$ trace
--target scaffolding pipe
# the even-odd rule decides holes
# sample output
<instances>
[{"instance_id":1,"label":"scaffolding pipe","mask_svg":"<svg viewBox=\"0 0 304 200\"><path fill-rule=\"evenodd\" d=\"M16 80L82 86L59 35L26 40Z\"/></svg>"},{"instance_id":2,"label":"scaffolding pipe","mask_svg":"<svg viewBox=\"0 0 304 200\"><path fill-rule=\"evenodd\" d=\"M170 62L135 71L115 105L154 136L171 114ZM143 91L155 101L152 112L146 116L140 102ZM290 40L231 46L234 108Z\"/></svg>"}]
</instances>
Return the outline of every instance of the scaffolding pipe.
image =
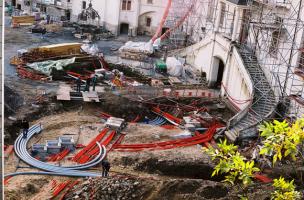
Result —
<instances>
[{"instance_id":1,"label":"scaffolding pipe","mask_svg":"<svg viewBox=\"0 0 304 200\"><path fill-rule=\"evenodd\" d=\"M176 24L173 28L171 28L164 33L160 38L160 40L162 40L166 38L169 34L177 29L188 17L189 16L193 9L195 4L196 4L196 1L193 2L193 3L185 14Z\"/></svg>"},{"instance_id":2,"label":"scaffolding pipe","mask_svg":"<svg viewBox=\"0 0 304 200\"><path fill-rule=\"evenodd\" d=\"M169 13L170 8L172 3L172 0L168 0L167 5L165 9L165 11L163 15L159 26L158 27L157 31L156 32L152 38L151 41L152 39L152 43L154 43L154 41L158 38L162 31L162 29L166 21L167 17Z\"/></svg>"}]
</instances>

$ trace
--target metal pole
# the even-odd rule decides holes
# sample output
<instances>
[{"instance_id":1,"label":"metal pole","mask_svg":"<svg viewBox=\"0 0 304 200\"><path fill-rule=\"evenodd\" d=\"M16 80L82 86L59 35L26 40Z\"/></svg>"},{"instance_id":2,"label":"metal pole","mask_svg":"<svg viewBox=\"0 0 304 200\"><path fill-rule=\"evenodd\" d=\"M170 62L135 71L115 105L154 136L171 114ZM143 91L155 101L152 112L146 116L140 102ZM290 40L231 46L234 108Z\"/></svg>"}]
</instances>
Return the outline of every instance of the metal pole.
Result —
<instances>
[{"instance_id":1,"label":"metal pole","mask_svg":"<svg viewBox=\"0 0 304 200\"><path fill-rule=\"evenodd\" d=\"M289 78L290 71L293 55L294 50L295 46L294 45L296 40L298 29L299 24L298 26L298 24L300 17L302 5L302 0L300 0L299 5L299 9L297 15L297 20L296 22L294 34L292 43L292 47L290 53L287 69L285 79L283 91L284 94L286 94L287 85L288 81L288 76Z\"/></svg>"}]
</instances>

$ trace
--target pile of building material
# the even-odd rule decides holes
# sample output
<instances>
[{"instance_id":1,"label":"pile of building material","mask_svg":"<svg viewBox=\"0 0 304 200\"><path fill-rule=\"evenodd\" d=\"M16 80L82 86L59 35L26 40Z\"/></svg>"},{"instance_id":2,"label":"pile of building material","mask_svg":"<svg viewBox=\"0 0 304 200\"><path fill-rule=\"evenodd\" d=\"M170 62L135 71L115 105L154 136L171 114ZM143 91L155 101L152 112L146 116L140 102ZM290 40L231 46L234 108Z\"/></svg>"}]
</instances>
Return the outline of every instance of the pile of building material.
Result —
<instances>
[{"instance_id":1,"label":"pile of building material","mask_svg":"<svg viewBox=\"0 0 304 200\"><path fill-rule=\"evenodd\" d=\"M34 76L37 74L47 76L52 76L53 79L60 80L67 78L67 73L72 73L73 77L80 77L89 74L89 75L94 74L94 71L103 67L106 65L96 46L92 47L88 47L86 53L82 48L84 44L78 43L64 43L62 44L58 44L45 46L41 46L36 48L18 50L18 55L13 57L10 63L17 66L18 70L20 76L24 78L28 78L36 80L40 80L39 76Z\"/></svg>"},{"instance_id":2,"label":"pile of building material","mask_svg":"<svg viewBox=\"0 0 304 200\"><path fill-rule=\"evenodd\" d=\"M35 16L12 16L12 24L13 26L20 25L20 26L25 25L23 26L33 25L35 22Z\"/></svg>"},{"instance_id":3,"label":"pile of building material","mask_svg":"<svg viewBox=\"0 0 304 200\"><path fill-rule=\"evenodd\" d=\"M81 52L81 48L82 44L80 43L63 43L61 44L57 44L45 46L38 47L37 50L40 52L51 52L56 55L63 55L76 54L80 54Z\"/></svg>"},{"instance_id":4,"label":"pile of building material","mask_svg":"<svg viewBox=\"0 0 304 200\"><path fill-rule=\"evenodd\" d=\"M123 46L119 49L120 57L133 60L143 60L147 59L150 55L152 55L154 51L153 48L153 44L150 42L135 42L129 41Z\"/></svg>"},{"instance_id":5,"label":"pile of building material","mask_svg":"<svg viewBox=\"0 0 304 200\"><path fill-rule=\"evenodd\" d=\"M89 39L90 41L97 40L108 39L114 37L113 33L109 31L103 27L98 27L93 25L87 24L74 24L73 26L75 29L74 37L81 39Z\"/></svg>"},{"instance_id":6,"label":"pile of building material","mask_svg":"<svg viewBox=\"0 0 304 200\"><path fill-rule=\"evenodd\" d=\"M173 57L169 57L166 59L167 73L171 76L177 77L184 76L184 73L185 75L183 64L185 63L181 60L183 59Z\"/></svg>"},{"instance_id":7,"label":"pile of building material","mask_svg":"<svg viewBox=\"0 0 304 200\"><path fill-rule=\"evenodd\" d=\"M54 33L59 32L63 30L62 25L57 23L52 23L54 24L46 24L42 26L46 29L46 31L50 33Z\"/></svg>"}]
</instances>

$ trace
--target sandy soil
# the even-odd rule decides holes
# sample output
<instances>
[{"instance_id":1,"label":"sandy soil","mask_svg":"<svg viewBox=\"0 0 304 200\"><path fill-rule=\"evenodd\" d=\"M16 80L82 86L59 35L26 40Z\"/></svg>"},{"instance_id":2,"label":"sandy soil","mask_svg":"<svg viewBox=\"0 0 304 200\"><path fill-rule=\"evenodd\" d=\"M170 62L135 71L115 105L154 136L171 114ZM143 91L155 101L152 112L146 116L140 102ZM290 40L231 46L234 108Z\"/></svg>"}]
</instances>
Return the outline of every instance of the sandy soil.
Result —
<instances>
[{"instance_id":1,"label":"sandy soil","mask_svg":"<svg viewBox=\"0 0 304 200\"><path fill-rule=\"evenodd\" d=\"M35 143L44 143L46 140L55 139L59 136L67 134L72 135L77 143L86 145L104 128L104 124L101 119L86 112L78 111L74 111L45 117L35 121L31 124L41 123L44 128L42 133L30 141L28 148ZM202 159L202 152L200 148L196 146L162 151L151 151L135 153L112 151L108 154L108 159L112 165L111 174L127 174L150 178L155 177L162 179L166 178L166 175L150 174L140 170L136 170L133 165L127 166L122 163L125 157L141 158L144 160L153 157L153 158L158 157L159 161L164 160L171 160L176 159L194 161L198 159ZM5 188L5 193L10 199L14 199L14 195L18 194L23 197L20 199L38 199L42 197L49 197L51 194L50 187L50 183L52 179L59 181L65 180L66 178L59 177L37 176L19 176L11 178ZM161 141L173 140L175 135L182 133L184 130L179 129L168 130L163 128L144 124L129 124L123 132L127 134L122 143L147 143ZM18 160L13 154L5 162L5 174L15 172ZM62 165L71 164L71 161L67 160L75 154L75 152L68 155L61 163ZM17 172L38 170L30 168L18 168ZM91 170L94 171L101 171L101 167L96 167ZM20 161L19 166L26 167L27 165L21 162ZM113 141L119 136L117 135ZM26 184L33 184L29 186Z\"/></svg>"}]
</instances>

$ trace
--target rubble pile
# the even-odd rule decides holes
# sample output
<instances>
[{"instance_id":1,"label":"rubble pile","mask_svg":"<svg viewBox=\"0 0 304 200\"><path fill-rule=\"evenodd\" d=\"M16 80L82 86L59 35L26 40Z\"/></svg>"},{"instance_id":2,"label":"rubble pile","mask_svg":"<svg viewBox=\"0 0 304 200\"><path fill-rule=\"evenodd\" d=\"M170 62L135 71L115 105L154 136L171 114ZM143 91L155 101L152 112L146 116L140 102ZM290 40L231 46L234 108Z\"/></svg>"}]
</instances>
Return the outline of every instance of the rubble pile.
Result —
<instances>
[{"instance_id":1,"label":"rubble pile","mask_svg":"<svg viewBox=\"0 0 304 200\"><path fill-rule=\"evenodd\" d=\"M153 191L154 187L151 181L137 178L120 176L118 176L111 178L105 178L89 179L81 184L67 195L65 199L98 199L102 200L117 199L125 200L134 199L145 199L150 192Z\"/></svg>"}]
</instances>

